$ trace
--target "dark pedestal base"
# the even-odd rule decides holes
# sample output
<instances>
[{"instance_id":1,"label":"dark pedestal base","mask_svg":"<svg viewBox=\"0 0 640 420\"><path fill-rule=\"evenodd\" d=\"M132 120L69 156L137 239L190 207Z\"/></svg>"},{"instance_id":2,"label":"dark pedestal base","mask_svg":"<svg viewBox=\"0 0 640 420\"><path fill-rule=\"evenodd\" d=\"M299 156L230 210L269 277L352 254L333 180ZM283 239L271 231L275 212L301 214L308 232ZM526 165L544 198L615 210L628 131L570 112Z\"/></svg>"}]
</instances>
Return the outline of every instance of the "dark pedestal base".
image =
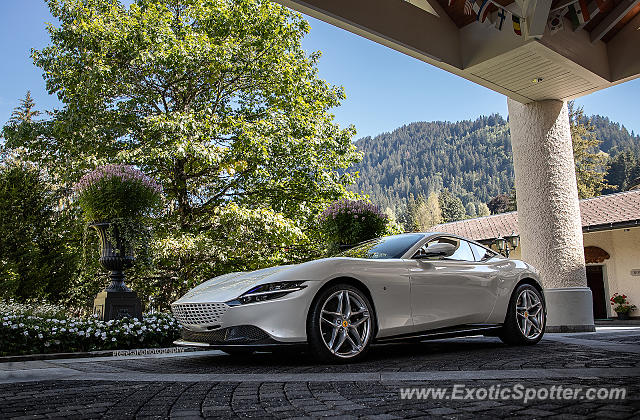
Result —
<instances>
[{"instance_id":1,"label":"dark pedestal base","mask_svg":"<svg viewBox=\"0 0 640 420\"><path fill-rule=\"evenodd\" d=\"M140 299L137 297L137 293L132 291L116 291L104 290L96 295L94 302L94 314L98 315L98 318L105 321L114 320L122 318L137 318L142 321L142 307Z\"/></svg>"}]
</instances>

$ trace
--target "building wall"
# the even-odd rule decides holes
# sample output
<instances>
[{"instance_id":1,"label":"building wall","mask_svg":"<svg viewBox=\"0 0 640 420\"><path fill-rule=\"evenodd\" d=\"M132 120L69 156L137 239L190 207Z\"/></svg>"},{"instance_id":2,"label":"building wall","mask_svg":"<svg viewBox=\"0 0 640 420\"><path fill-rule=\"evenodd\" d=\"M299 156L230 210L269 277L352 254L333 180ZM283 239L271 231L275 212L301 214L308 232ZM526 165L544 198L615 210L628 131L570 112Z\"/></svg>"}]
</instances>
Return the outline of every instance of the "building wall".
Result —
<instances>
[{"instance_id":1,"label":"building wall","mask_svg":"<svg viewBox=\"0 0 640 420\"><path fill-rule=\"evenodd\" d=\"M510 251L510 258L517 259L522 259L521 252L521 246L513 250ZM493 251L500 252L494 244L489 245L485 243L485 245L490 247Z\"/></svg>"},{"instance_id":2,"label":"building wall","mask_svg":"<svg viewBox=\"0 0 640 420\"><path fill-rule=\"evenodd\" d=\"M631 270L640 269L640 227L587 233L584 234L584 246L596 246L606 251L611 257L602 263L604 270L605 289L609 297L616 292L627 295L632 304L640 307L640 276L631 276ZM607 304L609 316L615 316L610 304ZM631 316L640 316L640 311L636 310Z\"/></svg>"},{"instance_id":3,"label":"building wall","mask_svg":"<svg viewBox=\"0 0 640 420\"><path fill-rule=\"evenodd\" d=\"M626 229L619 229L607 231L591 232L583 234L584 246L596 246L607 252L611 256L601 264L592 264L604 266L603 274L607 299L616 292L627 295L632 304L640 307L640 276L631 276L631 270L640 268L640 227ZM521 260L521 248L511 251L510 257ZM611 306L607 301L606 305L609 316L616 316ZM636 310L631 316L640 316L640 311ZM495 250L495 246L490 247Z\"/></svg>"}]
</instances>

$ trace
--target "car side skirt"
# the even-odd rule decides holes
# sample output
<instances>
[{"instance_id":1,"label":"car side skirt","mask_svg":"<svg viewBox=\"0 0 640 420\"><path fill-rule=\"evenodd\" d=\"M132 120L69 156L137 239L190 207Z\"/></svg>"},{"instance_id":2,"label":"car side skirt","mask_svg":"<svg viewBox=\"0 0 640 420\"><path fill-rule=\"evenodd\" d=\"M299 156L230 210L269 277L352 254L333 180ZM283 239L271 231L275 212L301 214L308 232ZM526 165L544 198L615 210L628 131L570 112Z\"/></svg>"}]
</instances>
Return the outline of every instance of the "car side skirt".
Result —
<instances>
[{"instance_id":1,"label":"car side skirt","mask_svg":"<svg viewBox=\"0 0 640 420\"><path fill-rule=\"evenodd\" d=\"M408 341L419 341L431 339L437 339L458 337L482 334L485 335L497 335L502 327L502 324L465 324L452 327L441 328L437 329L385 337L376 339L374 342L380 344L384 343Z\"/></svg>"},{"instance_id":2,"label":"car side skirt","mask_svg":"<svg viewBox=\"0 0 640 420\"><path fill-rule=\"evenodd\" d=\"M410 342L468 336L480 334L490 336L496 336L502 328L502 324L466 324L457 326L425 331L386 337L375 339L372 343L372 345L399 342ZM267 351L277 348L291 348L302 349L307 346L307 342L295 342L291 343L272 340L268 343L252 344L242 343L244 344L213 344L189 341L182 339L174 341L174 345L188 347L196 347L221 350L237 348L243 348L258 351Z\"/></svg>"}]
</instances>

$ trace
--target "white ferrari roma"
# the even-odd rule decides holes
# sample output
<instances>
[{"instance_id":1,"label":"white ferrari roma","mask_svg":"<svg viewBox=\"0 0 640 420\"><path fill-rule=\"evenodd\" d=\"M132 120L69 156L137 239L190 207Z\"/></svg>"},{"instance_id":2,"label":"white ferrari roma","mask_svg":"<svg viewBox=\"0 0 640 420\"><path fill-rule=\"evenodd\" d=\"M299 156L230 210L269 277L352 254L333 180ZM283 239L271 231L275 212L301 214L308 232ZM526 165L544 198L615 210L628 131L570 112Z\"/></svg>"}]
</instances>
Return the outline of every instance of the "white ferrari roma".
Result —
<instances>
[{"instance_id":1,"label":"white ferrari roma","mask_svg":"<svg viewBox=\"0 0 640 420\"><path fill-rule=\"evenodd\" d=\"M480 244L454 235L437 233L407 233L364 242L334 257L293 265L275 267L249 272L236 272L214 278L199 285L172 304L172 312L183 328L182 338L174 343L183 346L201 346L220 349L230 354L242 354L283 346L304 346L322 362L353 361L364 356L372 344L480 334L498 336L507 344L528 345L537 343L543 335L546 318L544 295L535 269L522 261L505 258Z\"/></svg>"}]
</instances>

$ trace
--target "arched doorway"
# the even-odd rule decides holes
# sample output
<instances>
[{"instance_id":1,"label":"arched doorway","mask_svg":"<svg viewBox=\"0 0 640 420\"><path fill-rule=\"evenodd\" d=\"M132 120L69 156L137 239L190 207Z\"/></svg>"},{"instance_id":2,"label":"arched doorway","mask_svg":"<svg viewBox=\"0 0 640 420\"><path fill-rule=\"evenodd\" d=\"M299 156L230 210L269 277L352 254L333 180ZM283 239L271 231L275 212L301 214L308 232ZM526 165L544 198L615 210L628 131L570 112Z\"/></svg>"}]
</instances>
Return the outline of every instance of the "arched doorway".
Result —
<instances>
[{"instance_id":1,"label":"arched doorway","mask_svg":"<svg viewBox=\"0 0 640 420\"><path fill-rule=\"evenodd\" d=\"M588 246L584 248L586 267L587 281L587 286L591 289L593 301L593 313L594 319L605 319L608 317L607 312L607 299L604 278L604 267L603 262L610 257L608 253L599 247L592 246Z\"/></svg>"}]
</instances>

